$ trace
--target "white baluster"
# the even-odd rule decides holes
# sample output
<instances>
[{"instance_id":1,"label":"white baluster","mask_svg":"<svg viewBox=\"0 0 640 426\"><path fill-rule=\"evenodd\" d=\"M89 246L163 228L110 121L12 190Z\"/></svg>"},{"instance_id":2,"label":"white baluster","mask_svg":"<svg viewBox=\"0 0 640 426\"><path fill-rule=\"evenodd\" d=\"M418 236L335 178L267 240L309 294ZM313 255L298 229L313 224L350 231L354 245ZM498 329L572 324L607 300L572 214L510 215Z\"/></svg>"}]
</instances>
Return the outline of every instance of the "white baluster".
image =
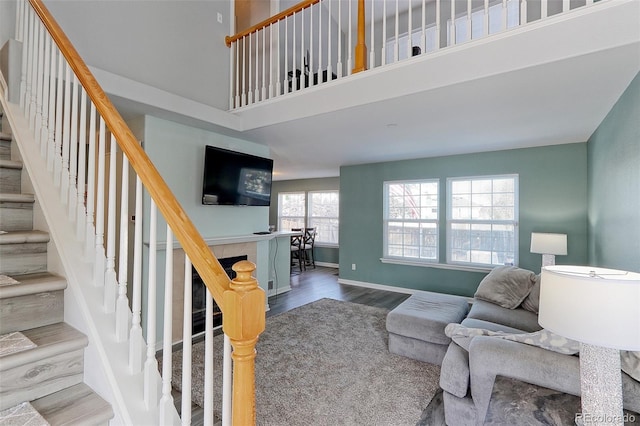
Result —
<instances>
[{"instance_id":1,"label":"white baluster","mask_svg":"<svg viewBox=\"0 0 640 426\"><path fill-rule=\"evenodd\" d=\"M484 0L484 14L483 18L484 24L483 22L484 28L483 27L484 34L485 36L489 35L489 0Z\"/></svg>"},{"instance_id":2,"label":"white baluster","mask_svg":"<svg viewBox=\"0 0 640 426\"><path fill-rule=\"evenodd\" d=\"M520 24L522 25L528 23L527 8L527 0L521 0L520 7Z\"/></svg>"},{"instance_id":3,"label":"white baluster","mask_svg":"<svg viewBox=\"0 0 640 426\"><path fill-rule=\"evenodd\" d=\"M78 241L83 241L85 237L86 217L85 199L86 189L86 163L87 159L86 152L86 134L87 130L86 123L86 109L87 97L86 92L82 86L79 87L81 94L80 100L79 141L79 157L77 191L77 199L76 204L77 208L76 219L76 233Z\"/></svg>"},{"instance_id":4,"label":"white baluster","mask_svg":"<svg viewBox=\"0 0 640 426\"><path fill-rule=\"evenodd\" d=\"M206 286L206 301L205 334L205 349L204 394L204 425L212 425L214 420L213 413L213 358L215 355L213 352L213 300L211 294Z\"/></svg>"},{"instance_id":5,"label":"white baluster","mask_svg":"<svg viewBox=\"0 0 640 426\"><path fill-rule=\"evenodd\" d=\"M297 76L296 47L296 39L297 35L296 30L296 14L294 13L291 17L292 22L293 26L292 37L292 68L291 66L292 73L291 82L292 88L292 92L298 90L300 84L298 79L296 82Z\"/></svg>"},{"instance_id":6,"label":"white baluster","mask_svg":"<svg viewBox=\"0 0 640 426\"><path fill-rule=\"evenodd\" d=\"M386 65L387 59L386 60L387 38L387 21L386 12L387 0L383 0L383 7L382 26L381 59L381 64L382 66Z\"/></svg>"},{"instance_id":7,"label":"white baluster","mask_svg":"<svg viewBox=\"0 0 640 426\"><path fill-rule=\"evenodd\" d=\"M70 154L70 132L71 82L71 72L69 64L65 61L65 77L63 109L62 145L62 164L61 187L61 201L66 205L68 201L70 172L69 170Z\"/></svg>"},{"instance_id":8,"label":"white baluster","mask_svg":"<svg viewBox=\"0 0 640 426\"><path fill-rule=\"evenodd\" d=\"M313 26L313 13L314 5L309 8L310 14L309 12L310 18L310 26L309 31L310 37L309 62L308 66L309 76L309 87L313 86L315 83L313 76L313 59L314 55L313 44L314 37Z\"/></svg>"},{"instance_id":9,"label":"white baluster","mask_svg":"<svg viewBox=\"0 0 640 426\"><path fill-rule=\"evenodd\" d=\"M284 66L285 64L284 73L284 82L285 88L284 86L285 93L289 93L290 89L288 82L288 50L289 50L287 46L288 44L288 19L284 19L285 31L285 37L284 60Z\"/></svg>"},{"instance_id":10,"label":"white baluster","mask_svg":"<svg viewBox=\"0 0 640 426\"><path fill-rule=\"evenodd\" d=\"M408 8L409 6L408 13L408 32L407 53L407 58L411 58L412 56L413 51L412 47L413 43L412 36L412 7L411 0L408 0Z\"/></svg>"},{"instance_id":11,"label":"white baluster","mask_svg":"<svg viewBox=\"0 0 640 426\"><path fill-rule=\"evenodd\" d=\"M118 275L118 295L116 303L116 318L115 333L117 342L124 342L128 339L130 311L127 295L128 255L128 240L129 236L128 227L128 201L129 165L127 157L122 153L122 165L120 207L120 223L119 228L120 241L119 252Z\"/></svg>"},{"instance_id":12,"label":"white baluster","mask_svg":"<svg viewBox=\"0 0 640 426\"><path fill-rule=\"evenodd\" d=\"M274 88L273 83L273 50L274 46L273 27L273 22L269 26L270 36L269 59L269 84L268 88L269 98L275 97L273 92Z\"/></svg>"},{"instance_id":13,"label":"white baluster","mask_svg":"<svg viewBox=\"0 0 640 426\"><path fill-rule=\"evenodd\" d=\"M300 84L301 88L306 87L306 84L310 76L307 75L305 65L306 60L305 51L305 26L304 13L304 9L300 11L301 21L301 31L300 54L300 66L301 72L300 79L301 83Z\"/></svg>"},{"instance_id":14,"label":"white baluster","mask_svg":"<svg viewBox=\"0 0 640 426\"><path fill-rule=\"evenodd\" d=\"M541 0L541 19L544 19L548 17L548 0Z\"/></svg>"},{"instance_id":15,"label":"white baluster","mask_svg":"<svg viewBox=\"0 0 640 426\"><path fill-rule=\"evenodd\" d=\"M246 96L246 36L242 38L242 85L241 102L241 106L245 106L247 101Z\"/></svg>"},{"instance_id":16,"label":"white baluster","mask_svg":"<svg viewBox=\"0 0 640 426\"><path fill-rule=\"evenodd\" d=\"M501 20L502 18L501 28L503 31L507 29L507 0L502 0L502 9Z\"/></svg>"},{"instance_id":17,"label":"white baluster","mask_svg":"<svg viewBox=\"0 0 640 426\"><path fill-rule=\"evenodd\" d=\"M34 85L35 79L36 59L36 53L37 35L35 23L37 19L35 13L31 13L29 25L28 52L28 63L27 86L27 100L26 98L27 107L26 116L28 120L29 127L32 129L33 120L32 115L35 116L35 96L36 86Z\"/></svg>"},{"instance_id":18,"label":"white baluster","mask_svg":"<svg viewBox=\"0 0 640 426\"><path fill-rule=\"evenodd\" d=\"M266 28L263 28L262 31L263 38L262 39L263 42L262 47L262 78L261 99L263 100L267 99L266 73L266 59L267 55L266 46ZM272 51L269 49L269 53Z\"/></svg>"},{"instance_id":19,"label":"white baluster","mask_svg":"<svg viewBox=\"0 0 640 426\"><path fill-rule=\"evenodd\" d=\"M341 14L342 9L342 5L338 1L338 27L337 25L338 33L338 48L337 77L340 78L343 76L342 50L342 12Z\"/></svg>"},{"instance_id":20,"label":"white baluster","mask_svg":"<svg viewBox=\"0 0 640 426\"><path fill-rule=\"evenodd\" d=\"M276 83L275 96L278 96L282 94L282 90L280 74L280 56L281 58L280 51L280 20L276 24L276 32L277 36L276 49L277 54L276 57L276 66L277 70L275 79Z\"/></svg>"},{"instance_id":21,"label":"white baluster","mask_svg":"<svg viewBox=\"0 0 640 426\"><path fill-rule=\"evenodd\" d=\"M50 45L51 45L49 73L49 95L48 118L48 131L46 144L47 172L54 172L55 156L55 132L57 95L56 94L57 56L59 52L53 40L52 39Z\"/></svg>"},{"instance_id":22,"label":"white baluster","mask_svg":"<svg viewBox=\"0 0 640 426\"><path fill-rule=\"evenodd\" d=\"M318 78L318 84L322 83L322 43L323 38L322 15L322 9L321 4L318 8L318 68L317 72Z\"/></svg>"},{"instance_id":23,"label":"white baluster","mask_svg":"<svg viewBox=\"0 0 640 426\"><path fill-rule=\"evenodd\" d=\"M353 69L352 48L353 45L352 40L352 34L353 30L352 23L352 3L350 0L348 3L348 45L349 47L347 57L347 75L351 75ZM383 0L385 4L387 0Z\"/></svg>"},{"instance_id":24,"label":"white baluster","mask_svg":"<svg viewBox=\"0 0 640 426\"><path fill-rule=\"evenodd\" d=\"M32 12L30 7L23 11L21 30L22 35L21 39L23 46L21 70L20 97L20 109L24 112L27 108L27 92L28 60L28 35L30 16Z\"/></svg>"},{"instance_id":25,"label":"white baluster","mask_svg":"<svg viewBox=\"0 0 640 426\"><path fill-rule=\"evenodd\" d=\"M436 50L440 50L441 30L441 0L436 0L436 29L435 46Z\"/></svg>"},{"instance_id":26,"label":"white baluster","mask_svg":"<svg viewBox=\"0 0 640 426\"><path fill-rule=\"evenodd\" d=\"M239 40L237 40L234 47L235 51L236 65L236 73L235 82L236 86L235 97L235 108L239 108L241 106L240 101L240 74L241 70L240 63L240 59Z\"/></svg>"},{"instance_id":27,"label":"white baluster","mask_svg":"<svg viewBox=\"0 0 640 426\"><path fill-rule=\"evenodd\" d=\"M77 187L79 180L77 175L78 169L78 156L79 152L78 141L78 109L79 82L74 73L73 76L73 84L71 116L70 149L69 191L68 214L70 220L73 222L76 216L77 204L77 197L78 191Z\"/></svg>"},{"instance_id":28,"label":"white baluster","mask_svg":"<svg viewBox=\"0 0 640 426\"><path fill-rule=\"evenodd\" d=\"M255 90L254 101L259 103L260 97L259 72L259 38L260 30L255 33L256 40L255 45Z\"/></svg>"},{"instance_id":29,"label":"white baluster","mask_svg":"<svg viewBox=\"0 0 640 426\"><path fill-rule=\"evenodd\" d=\"M568 12L570 9L570 0L563 0L563 5L562 9L563 13L566 12Z\"/></svg>"},{"instance_id":30,"label":"white baluster","mask_svg":"<svg viewBox=\"0 0 640 426\"><path fill-rule=\"evenodd\" d=\"M232 359L231 354L232 350L230 340L228 335L224 334L223 361L223 388L222 411L222 426L231 426L231 422L232 416L231 417L232 401Z\"/></svg>"},{"instance_id":31,"label":"white baluster","mask_svg":"<svg viewBox=\"0 0 640 426\"><path fill-rule=\"evenodd\" d=\"M90 113L88 133L89 137L88 156L86 196L86 211L85 254L88 260L95 258L95 239L94 216L95 190L95 184L96 140L96 108L92 101L90 107Z\"/></svg>"},{"instance_id":32,"label":"white baluster","mask_svg":"<svg viewBox=\"0 0 640 426\"><path fill-rule=\"evenodd\" d=\"M50 90L49 86L50 80L51 52L51 47L52 41L50 35L45 30L43 67L42 90L42 107L40 131L37 135L39 139L41 157L46 160L47 156L48 137L49 131L48 127L49 117L49 102Z\"/></svg>"},{"instance_id":33,"label":"white baluster","mask_svg":"<svg viewBox=\"0 0 640 426\"><path fill-rule=\"evenodd\" d=\"M144 399L147 410L156 409L158 402L158 390L160 384L158 381L158 370L157 361L155 357L156 333L156 262L157 232L156 228L157 220L157 209L154 201L151 198L150 203L149 256L148 263L147 307L147 354L144 369Z\"/></svg>"},{"instance_id":34,"label":"white baluster","mask_svg":"<svg viewBox=\"0 0 640 426\"><path fill-rule=\"evenodd\" d=\"M43 93L44 61L44 43L45 39L44 35L45 31L39 19L37 23L38 32L36 82L36 105L34 117L34 125L33 125L36 143L39 145L41 141L40 141L42 122L42 109Z\"/></svg>"},{"instance_id":35,"label":"white baluster","mask_svg":"<svg viewBox=\"0 0 640 426\"><path fill-rule=\"evenodd\" d=\"M248 36L249 41L248 64L248 104L252 104L253 103L252 74L252 34L251 32Z\"/></svg>"},{"instance_id":36,"label":"white baluster","mask_svg":"<svg viewBox=\"0 0 640 426\"><path fill-rule=\"evenodd\" d=\"M422 54L426 53L427 49L426 38L426 0L422 0L422 20L421 18L422 25L421 36L420 45Z\"/></svg>"},{"instance_id":37,"label":"white baluster","mask_svg":"<svg viewBox=\"0 0 640 426\"><path fill-rule=\"evenodd\" d=\"M192 313L193 309L192 304L192 279L193 275L191 261L185 253L184 272L184 277L183 310L184 314L183 323L183 348L182 371L182 378L181 413L182 425L187 426L191 424L191 416L192 412L191 407L192 402L191 395L192 383L191 379L192 373Z\"/></svg>"},{"instance_id":38,"label":"white baluster","mask_svg":"<svg viewBox=\"0 0 640 426\"><path fill-rule=\"evenodd\" d=\"M466 22L467 32L467 41L471 41L473 37L472 34L472 15L471 17L472 11L472 0L467 0L467 18Z\"/></svg>"},{"instance_id":39,"label":"white baluster","mask_svg":"<svg viewBox=\"0 0 640 426\"><path fill-rule=\"evenodd\" d=\"M105 268L104 228L104 216L105 180L106 154L105 152L106 146L105 124L104 119L100 116L99 121L98 163L97 166L98 171L97 180L95 215L95 249L94 278L94 285L100 287L104 286Z\"/></svg>"},{"instance_id":40,"label":"white baluster","mask_svg":"<svg viewBox=\"0 0 640 426\"><path fill-rule=\"evenodd\" d=\"M116 152L117 143L115 137L111 133L110 142L109 171L107 217L107 251L106 266L104 280L104 292L103 305L106 313L111 313L115 312L115 306L117 291L117 278L115 270L116 238L116 176L117 150Z\"/></svg>"},{"instance_id":41,"label":"white baluster","mask_svg":"<svg viewBox=\"0 0 640 426\"><path fill-rule=\"evenodd\" d=\"M64 82L63 73L63 69L64 59L62 53L58 51L57 72L57 81L55 117L55 132L54 137L55 141L54 156L54 186L60 186L60 182L62 169L62 138L63 116L63 80Z\"/></svg>"},{"instance_id":42,"label":"white baluster","mask_svg":"<svg viewBox=\"0 0 640 426\"><path fill-rule=\"evenodd\" d=\"M394 62L398 62L399 58L399 4L398 0L396 0L395 5L396 5L395 12L395 36L394 57Z\"/></svg>"},{"instance_id":43,"label":"white baluster","mask_svg":"<svg viewBox=\"0 0 640 426\"><path fill-rule=\"evenodd\" d=\"M333 67L332 48L332 15L331 11L332 7L332 0L327 0L328 2L327 28L328 37L327 46L327 59L326 78L327 82L332 80ZM325 81L324 74L319 74L318 78ZM372 44L373 46L373 39Z\"/></svg>"},{"instance_id":44,"label":"white baluster","mask_svg":"<svg viewBox=\"0 0 640 426\"><path fill-rule=\"evenodd\" d=\"M133 267L132 312L132 316L129 346L129 369L132 374L137 374L142 371L143 353L144 344L141 325L142 276L142 183L140 177L136 175L135 211L134 230L134 248Z\"/></svg>"},{"instance_id":45,"label":"white baluster","mask_svg":"<svg viewBox=\"0 0 640 426\"><path fill-rule=\"evenodd\" d=\"M450 45L452 46L456 44L456 15L455 0L451 0L451 13L450 34Z\"/></svg>"},{"instance_id":46,"label":"white baluster","mask_svg":"<svg viewBox=\"0 0 640 426\"><path fill-rule=\"evenodd\" d=\"M24 11L24 1L22 0L18 0L16 3L16 20L15 37L16 41L22 42L22 19Z\"/></svg>"},{"instance_id":47,"label":"white baluster","mask_svg":"<svg viewBox=\"0 0 640 426\"><path fill-rule=\"evenodd\" d=\"M166 249L165 266L163 330L162 381L162 396L160 400L159 415L159 423L162 425L173 424L174 416L178 415L175 410L173 398L171 394L172 370L172 340L173 300L173 236L170 228L167 224L166 231Z\"/></svg>"}]
</instances>

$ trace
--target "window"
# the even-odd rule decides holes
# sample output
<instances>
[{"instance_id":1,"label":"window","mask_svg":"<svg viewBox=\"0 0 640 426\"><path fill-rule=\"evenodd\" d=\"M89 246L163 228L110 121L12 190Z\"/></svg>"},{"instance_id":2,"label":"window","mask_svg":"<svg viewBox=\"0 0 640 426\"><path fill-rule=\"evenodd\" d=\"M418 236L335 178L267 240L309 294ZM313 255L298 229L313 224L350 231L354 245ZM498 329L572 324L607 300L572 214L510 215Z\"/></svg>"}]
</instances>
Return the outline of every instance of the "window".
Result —
<instances>
[{"instance_id":1,"label":"window","mask_svg":"<svg viewBox=\"0 0 640 426\"><path fill-rule=\"evenodd\" d=\"M308 227L312 227L316 228L316 243L334 245L338 245L339 223L339 191L308 192Z\"/></svg>"},{"instance_id":2,"label":"window","mask_svg":"<svg viewBox=\"0 0 640 426\"><path fill-rule=\"evenodd\" d=\"M512 264L517 266L518 240L518 175L505 175L499 176L460 178L448 178L447 209L447 262L455 264L482 265L482 266Z\"/></svg>"},{"instance_id":3,"label":"window","mask_svg":"<svg viewBox=\"0 0 640 426\"><path fill-rule=\"evenodd\" d=\"M407 181L384 182L384 258L400 258L417 261L438 262L438 192L439 180Z\"/></svg>"},{"instance_id":4,"label":"window","mask_svg":"<svg viewBox=\"0 0 640 426\"><path fill-rule=\"evenodd\" d=\"M306 204L306 199L305 192L284 192L278 194L278 230L289 230L293 228L305 228Z\"/></svg>"}]
</instances>

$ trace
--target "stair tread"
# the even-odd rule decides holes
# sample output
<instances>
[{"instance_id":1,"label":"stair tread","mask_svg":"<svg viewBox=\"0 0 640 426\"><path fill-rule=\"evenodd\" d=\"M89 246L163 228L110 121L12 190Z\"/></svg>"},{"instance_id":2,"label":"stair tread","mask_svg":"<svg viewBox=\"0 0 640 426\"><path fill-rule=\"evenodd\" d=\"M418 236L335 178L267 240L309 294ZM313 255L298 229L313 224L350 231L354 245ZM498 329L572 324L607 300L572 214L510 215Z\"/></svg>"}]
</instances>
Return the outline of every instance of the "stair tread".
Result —
<instances>
[{"instance_id":1,"label":"stair tread","mask_svg":"<svg viewBox=\"0 0 640 426\"><path fill-rule=\"evenodd\" d=\"M54 324L21 331L21 332L37 346L34 348L23 351L2 356L0 356L0 371L3 371L38 360L52 356L86 347L88 344L88 338L82 333L64 322Z\"/></svg>"},{"instance_id":2,"label":"stair tread","mask_svg":"<svg viewBox=\"0 0 640 426\"><path fill-rule=\"evenodd\" d=\"M52 425L100 424L105 423L113 417L113 411L111 405L93 391L89 386L84 383L80 383L31 402L32 406Z\"/></svg>"},{"instance_id":3,"label":"stair tread","mask_svg":"<svg viewBox=\"0 0 640 426\"><path fill-rule=\"evenodd\" d=\"M23 164L21 161L7 160L0 159L0 168L17 169L21 169L23 168Z\"/></svg>"},{"instance_id":4,"label":"stair tread","mask_svg":"<svg viewBox=\"0 0 640 426\"><path fill-rule=\"evenodd\" d=\"M27 295L60 290L64 290L67 286L66 278L46 272L42 273L36 273L20 275L16 275L11 278L18 280L19 284L0 286L0 299L2 299Z\"/></svg>"},{"instance_id":5,"label":"stair tread","mask_svg":"<svg viewBox=\"0 0 640 426\"><path fill-rule=\"evenodd\" d=\"M0 235L0 245L5 244L13 244L36 243L45 243L49 242L49 233L42 231L33 230L31 231L11 231L1 234Z\"/></svg>"},{"instance_id":6,"label":"stair tread","mask_svg":"<svg viewBox=\"0 0 640 426\"><path fill-rule=\"evenodd\" d=\"M4 202L27 203L34 203L35 199L34 194L22 193L0 193L0 202Z\"/></svg>"}]
</instances>

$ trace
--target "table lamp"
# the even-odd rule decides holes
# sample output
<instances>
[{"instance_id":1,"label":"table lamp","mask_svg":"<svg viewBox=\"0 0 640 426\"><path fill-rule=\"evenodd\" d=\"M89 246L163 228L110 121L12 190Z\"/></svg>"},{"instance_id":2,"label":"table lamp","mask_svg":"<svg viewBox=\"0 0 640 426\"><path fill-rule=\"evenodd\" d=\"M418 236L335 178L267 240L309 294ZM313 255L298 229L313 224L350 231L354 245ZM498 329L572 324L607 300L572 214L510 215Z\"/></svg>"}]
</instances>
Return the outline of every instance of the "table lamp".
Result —
<instances>
[{"instance_id":1,"label":"table lamp","mask_svg":"<svg viewBox=\"0 0 640 426\"><path fill-rule=\"evenodd\" d=\"M554 333L580 342L580 367L582 402L582 424L623 425L623 407L620 350L640 351L640 273L629 272L595 267L558 265L543 267L541 277L539 324Z\"/></svg>"},{"instance_id":2,"label":"table lamp","mask_svg":"<svg viewBox=\"0 0 640 426\"><path fill-rule=\"evenodd\" d=\"M543 233L531 233L531 241L530 252L533 253L542 254L542 266L549 266L555 264L555 255L567 255L567 234Z\"/></svg>"}]
</instances>

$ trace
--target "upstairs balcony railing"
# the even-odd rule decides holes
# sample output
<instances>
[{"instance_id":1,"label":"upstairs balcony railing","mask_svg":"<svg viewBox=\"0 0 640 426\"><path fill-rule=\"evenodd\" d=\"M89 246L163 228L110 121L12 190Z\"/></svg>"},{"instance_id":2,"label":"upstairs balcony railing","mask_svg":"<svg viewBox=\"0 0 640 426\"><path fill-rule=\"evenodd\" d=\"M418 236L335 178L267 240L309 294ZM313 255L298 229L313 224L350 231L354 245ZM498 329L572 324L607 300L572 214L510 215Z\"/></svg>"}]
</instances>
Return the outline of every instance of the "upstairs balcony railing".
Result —
<instances>
[{"instance_id":1,"label":"upstairs balcony railing","mask_svg":"<svg viewBox=\"0 0 640 426\"><path fill-rule=\"evenodd\" d=\"M358 72L385 66L502 32L593 4L595 0L343 0L306 0L282 12L226 39L231 54L230 93L230 110L246 107L260 102L332 82Z\"/></svg>"}]
</instances>

